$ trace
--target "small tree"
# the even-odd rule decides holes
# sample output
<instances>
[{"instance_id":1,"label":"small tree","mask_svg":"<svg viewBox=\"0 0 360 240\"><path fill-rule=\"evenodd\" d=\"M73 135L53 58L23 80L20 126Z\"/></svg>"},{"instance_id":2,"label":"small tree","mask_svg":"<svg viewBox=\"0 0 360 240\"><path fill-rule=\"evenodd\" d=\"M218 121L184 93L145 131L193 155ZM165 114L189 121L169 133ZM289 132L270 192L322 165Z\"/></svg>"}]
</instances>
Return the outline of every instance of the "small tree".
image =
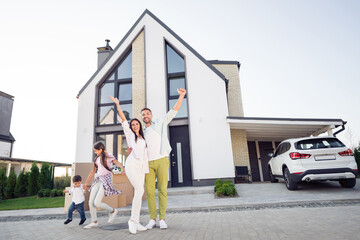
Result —
<instances>
[{"instance_id":1,"label":"small tree","mask_svg":"<svg viewBox=\"0 0 360 240\"><path fill-rule=\"evenodd\" d=\"M18 197L25 197L27 194L28 182L29 174L25 173L23 172L25 171L21 171L18 177L15 189L15 196Z\"/></svg>"},{"instance_id":2,"label":"small tree","mask_svg":"<svg viewBox=\"0 0 360 240\"><path fill-rule=\"evenodd\" d=\"M41 169L40 175L39 178L40 188L43 189L50 188L51 186L51 176L50 167L49 163L46 163L46 162L42 164Z\"/></svg>"},{"instance_id":3,"label":"small tree","mask_svg":"<svg viewBox=\"0 0 360 240\"><path fill-rule=\"evenodd\" d=\"M5 192L5 197L6 199L10 199L15 197L15 193L16 181L17 177L15 171L11 170L8 178L6 183Z\"/></svg>"},{"instance_id":4,"label":"small tree","mask_svg":"<svg viewBox=\"0 0 360 240\"><path fill-rule=\"evenodd\" d=\"M39 185L39 169L36 164L36 162L35 161L32 165L31 170L29 177L28 191L29 195L31 195L32 196L37 194L40 188Z\"/></svg>"},{"instance_id":5,"label":"small tree","mask_svg":"<svg viewBox=\"0 0 360 240\"><path fill-rule=\"evenodd\" d=\"M7 179L6 172L6 168L2 168L1 170L0 168L0 200L1 200L5 199L5 190Z\"/></svg>"}]
</instances>

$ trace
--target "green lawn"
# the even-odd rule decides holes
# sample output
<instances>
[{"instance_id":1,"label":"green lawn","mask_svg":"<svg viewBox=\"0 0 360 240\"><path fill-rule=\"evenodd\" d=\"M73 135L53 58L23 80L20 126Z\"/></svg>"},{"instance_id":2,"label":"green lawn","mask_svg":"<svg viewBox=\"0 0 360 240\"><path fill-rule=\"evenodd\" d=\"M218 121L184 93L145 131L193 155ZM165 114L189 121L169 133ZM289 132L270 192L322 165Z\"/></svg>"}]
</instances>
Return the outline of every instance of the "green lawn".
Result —
<instances>
[{"instance_id":1,"label":"green lawn","mask_svg":"<svg viewBox=\"0 0 360 240\"><path fill-rule=\"evenodd\" d=\"M0 211L3 210L9 210L28 209L45 208L49 208L64 207L64 196L55 197L37 198L37 196L31 196L29 197L17 198L4 200L0 202Z\"/></svg>"}]
</instances>

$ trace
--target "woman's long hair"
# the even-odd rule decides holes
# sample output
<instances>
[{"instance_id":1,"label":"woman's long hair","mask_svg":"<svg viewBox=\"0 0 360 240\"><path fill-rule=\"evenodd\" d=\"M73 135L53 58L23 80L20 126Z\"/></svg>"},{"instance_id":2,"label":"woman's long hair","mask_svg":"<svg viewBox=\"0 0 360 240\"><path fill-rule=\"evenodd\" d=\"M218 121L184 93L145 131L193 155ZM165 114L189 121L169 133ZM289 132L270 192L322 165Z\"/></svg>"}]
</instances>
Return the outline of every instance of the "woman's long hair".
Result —
<instances>
[{"instance_id":1,"label":"woman's long hair","mask_svg":"<svg viewBox=\"0 0 360 240\"><path fill-rule=\"evenodd\" d=\"M144 134L143 131L141 122L136 118L133 118L130 122L130 127L131 131L135 134L135 142L137 142L138 137L136 133L133 131L132 126L133 125L131 125L133 121L137 121L138 122L140 126L139 133L141 137L145 140Z\"/></svg>"},{"instance_id":2,"label":"woman's long hair","mask_svg":"<svg viewBox=\"0 0 360 240\"><path fill-rule=\"evenodd\" d=\"M100 155L100 162L108 171L112 171L108 166L106 160L106 156L105 145L101 142L96 142L93 147L94 147L94 149L98 150L102 149L102 151ZM95 162L96 162L96 160L98 156L96 156L93 162L94 162L94 165L97 169L98 167Z\"/></svg>"}]
</instances>

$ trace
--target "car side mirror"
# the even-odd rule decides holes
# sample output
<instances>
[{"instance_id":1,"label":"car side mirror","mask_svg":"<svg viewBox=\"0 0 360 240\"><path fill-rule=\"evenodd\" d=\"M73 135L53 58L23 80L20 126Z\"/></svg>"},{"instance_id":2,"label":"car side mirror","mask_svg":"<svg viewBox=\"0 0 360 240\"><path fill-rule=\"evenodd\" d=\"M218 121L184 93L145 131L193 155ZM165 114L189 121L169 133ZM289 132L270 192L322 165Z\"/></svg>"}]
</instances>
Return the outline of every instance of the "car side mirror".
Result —
<instances>
[{"instance_id":1,"label":"car side mirror","mask_svg":"<svg viewBox=\"0 0 360 240\"><path fill-rule=\"evenodd\" d=\"M274 155L274 153L269 153L268 155L269 157L273 157Z\"/></svg>"}]
</instances>

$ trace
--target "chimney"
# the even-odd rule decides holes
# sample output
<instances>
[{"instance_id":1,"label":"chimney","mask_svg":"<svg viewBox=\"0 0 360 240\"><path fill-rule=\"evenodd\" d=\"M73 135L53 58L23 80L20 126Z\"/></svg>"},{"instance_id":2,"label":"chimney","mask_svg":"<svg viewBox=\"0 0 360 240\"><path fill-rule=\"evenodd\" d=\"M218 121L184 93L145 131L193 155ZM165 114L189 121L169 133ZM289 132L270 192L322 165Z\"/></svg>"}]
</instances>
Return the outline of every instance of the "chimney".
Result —
<instances>
[{"instance_id":1,"label":"chimney","mask_svg":"<svg viewBox=\"0 0 360 240\"><path fill-rule=\"evenodd\" d=\"M106 45L105 47L101 47L97 48L98 50L98 68L103 64L106 58L110 55L113 50L109 44L110 40L106 39L105 42L106 40Z\"/></svg>"}]
</instances>

